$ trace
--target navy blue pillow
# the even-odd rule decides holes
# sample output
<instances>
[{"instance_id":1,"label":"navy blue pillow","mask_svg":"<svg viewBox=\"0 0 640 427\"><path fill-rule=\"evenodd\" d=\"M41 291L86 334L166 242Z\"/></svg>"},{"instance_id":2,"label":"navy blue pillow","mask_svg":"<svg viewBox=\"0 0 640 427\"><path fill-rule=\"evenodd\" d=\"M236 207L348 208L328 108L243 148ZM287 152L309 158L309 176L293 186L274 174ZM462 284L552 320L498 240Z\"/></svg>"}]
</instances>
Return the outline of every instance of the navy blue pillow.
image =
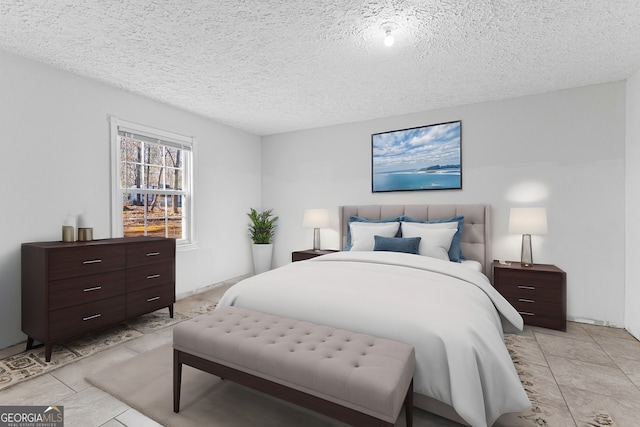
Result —
<instances>
[{"instance_id":1,"label":"navy blue pillow","mask_svg":"<svg viewBox=\"0 0 640 427\"><path fill-rule=\"evenodd\" d=\"M351 232L349 224L352 222L369 222L376 223L397 222L401 222L404 217L402 216L391 218L376 220L372 220L356 216L350 216L348 223L348 230L347 241L346 246L342 249L345 251L349 251L352 246L351 236ZM400 237L401 233L399 226L396 237Z\"/></svg>"},{"instance_id":2,"label":"navy blue pillow","mask_svg":"<svg viewBox=\"0 0 640 427\"><path fill-rule=\"evenodd\" d=\"M402 217L402 221L408 222L425 223L435 223L458 222L458 230L454 235L448 253L450 261L459 262L466 259L462 253L461 244L461 236L464 224L464 216L460 215L445 219L433 220L421 220L406 216Z\"/></svg>"},{"instance_id":3,"label":"navy blue pillow","mask_svg":"<svg viewBox=\"0 0 640 427\"><path fill-rule=\"evenodd\" d=\"M375 235L374 238L375 242L374 251L387 251L407 253L414 254L418 254L421 237L403 238L391 238Z\"/></svg>"}]
</instances>

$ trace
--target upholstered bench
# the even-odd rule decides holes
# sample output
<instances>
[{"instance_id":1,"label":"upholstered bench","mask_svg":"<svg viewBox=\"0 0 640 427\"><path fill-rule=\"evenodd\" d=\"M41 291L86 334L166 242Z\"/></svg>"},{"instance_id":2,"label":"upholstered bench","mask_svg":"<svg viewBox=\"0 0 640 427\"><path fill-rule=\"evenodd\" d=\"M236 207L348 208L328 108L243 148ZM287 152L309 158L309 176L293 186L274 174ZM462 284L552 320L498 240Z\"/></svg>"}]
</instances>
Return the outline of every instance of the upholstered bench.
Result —
<instances>
[{"instance_id":1,"label":"upholstered bench","mask_svg":"<svg viewBox=\"0 0 640 427\"><path fill-rule=\"evenodd\" d=\"M267 314L236 307L224 307L176 325L173 334L174 360L174 412L179 412L182 368L185 364L221 377L253 388L356 426L394 426L404 403L408 427L412 425L413 374L415 366L415 355L413 346L391 340Z\"/></svg>"}]
</instances>

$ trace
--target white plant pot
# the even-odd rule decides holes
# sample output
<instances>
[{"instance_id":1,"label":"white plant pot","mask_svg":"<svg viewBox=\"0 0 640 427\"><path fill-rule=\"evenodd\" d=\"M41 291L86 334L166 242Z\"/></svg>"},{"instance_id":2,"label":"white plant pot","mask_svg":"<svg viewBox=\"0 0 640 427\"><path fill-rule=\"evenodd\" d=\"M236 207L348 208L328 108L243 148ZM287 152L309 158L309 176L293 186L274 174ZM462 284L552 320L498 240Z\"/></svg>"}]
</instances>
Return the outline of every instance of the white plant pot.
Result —
<instances>
[{"instance_id":1,"label":"white plant pot","mask_svg":"<svg viewBox=\"0 0 640 427\"><path fill-rule=\"evenodd\" d=\"M271 269L272 258L273 248L273 244L252 244L253 260L255 274L259 274L267 271Z\"/></svg>"}]
</instances>

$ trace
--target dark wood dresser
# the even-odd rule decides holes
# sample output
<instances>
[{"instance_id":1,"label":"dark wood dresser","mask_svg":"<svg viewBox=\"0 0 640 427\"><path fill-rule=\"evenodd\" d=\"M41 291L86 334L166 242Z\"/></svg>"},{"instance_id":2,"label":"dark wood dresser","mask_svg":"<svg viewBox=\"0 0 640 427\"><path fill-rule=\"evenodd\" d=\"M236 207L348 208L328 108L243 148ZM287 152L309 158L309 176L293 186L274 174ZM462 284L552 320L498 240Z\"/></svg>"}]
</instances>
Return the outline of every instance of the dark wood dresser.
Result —
<instances>
[{"instance_id":1,"label":"dark wood dresser","mask_svg":"<svg viewBox=\"0 0 640 427\"><path fill-rule=\"evenodd\" d=\"M524 267L518 262L512 262L508 265L493 261L493 279L495 288L514 306L524 319L525 324L566 331L566 273L556 266L547 264L535 264L529 267Z\"/></svg>"},{"instance_id":2,"label":"dark wood dresser","mask_svg":"<svg viewBox=\"0 0 640 427\"><path fill-rule=\"evenodd\" d=\"M98 240L85 242L39 242L22 244L22 331L28 336L27 350L33 348L34 339L44 344L46 361L51 361L52 344L162 308L167 307L172 318L175 299L175 239L155 237L136 237Z\"/></svg>"}]
</instances>

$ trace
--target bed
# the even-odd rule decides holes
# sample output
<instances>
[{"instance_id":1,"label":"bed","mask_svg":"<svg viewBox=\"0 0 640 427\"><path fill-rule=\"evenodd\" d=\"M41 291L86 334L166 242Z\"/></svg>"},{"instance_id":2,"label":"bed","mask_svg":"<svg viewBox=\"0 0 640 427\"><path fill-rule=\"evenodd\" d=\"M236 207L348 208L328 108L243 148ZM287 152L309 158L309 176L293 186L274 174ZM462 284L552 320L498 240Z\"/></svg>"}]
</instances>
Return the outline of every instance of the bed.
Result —
<instances>
[{"instance_id":1,"label":"bed","mask_svg":"<svg viewBox=\"0 0 640 427\"><path fill-rule=\"evenodd\" d=\"M485 205L365 205L339 207L341 240L343 246L355 248L361 241L355 234L355 229L388 230L391 236L396 218L410 219L419 224L429 221L449 226L452 218L465 217L457 235L459 248L465 260L458 262L427 256L391 251L353 250L340 252L290 264L244 280L230 288L221 299L219 306L231 305L364 333L408 343L416 348L416 369L414 377L415 406L470 426L490 426L504 413L525 411L530 405L503 341L503 331L512 332L521 330L523 323L519 314L490 284L491 253L490 207ZM381 241L394 243L410 241L393 236ZM347 225L354 217L365 225ZM440 230L438 236L452 233Z\"/></svg>"}]
</instances>

